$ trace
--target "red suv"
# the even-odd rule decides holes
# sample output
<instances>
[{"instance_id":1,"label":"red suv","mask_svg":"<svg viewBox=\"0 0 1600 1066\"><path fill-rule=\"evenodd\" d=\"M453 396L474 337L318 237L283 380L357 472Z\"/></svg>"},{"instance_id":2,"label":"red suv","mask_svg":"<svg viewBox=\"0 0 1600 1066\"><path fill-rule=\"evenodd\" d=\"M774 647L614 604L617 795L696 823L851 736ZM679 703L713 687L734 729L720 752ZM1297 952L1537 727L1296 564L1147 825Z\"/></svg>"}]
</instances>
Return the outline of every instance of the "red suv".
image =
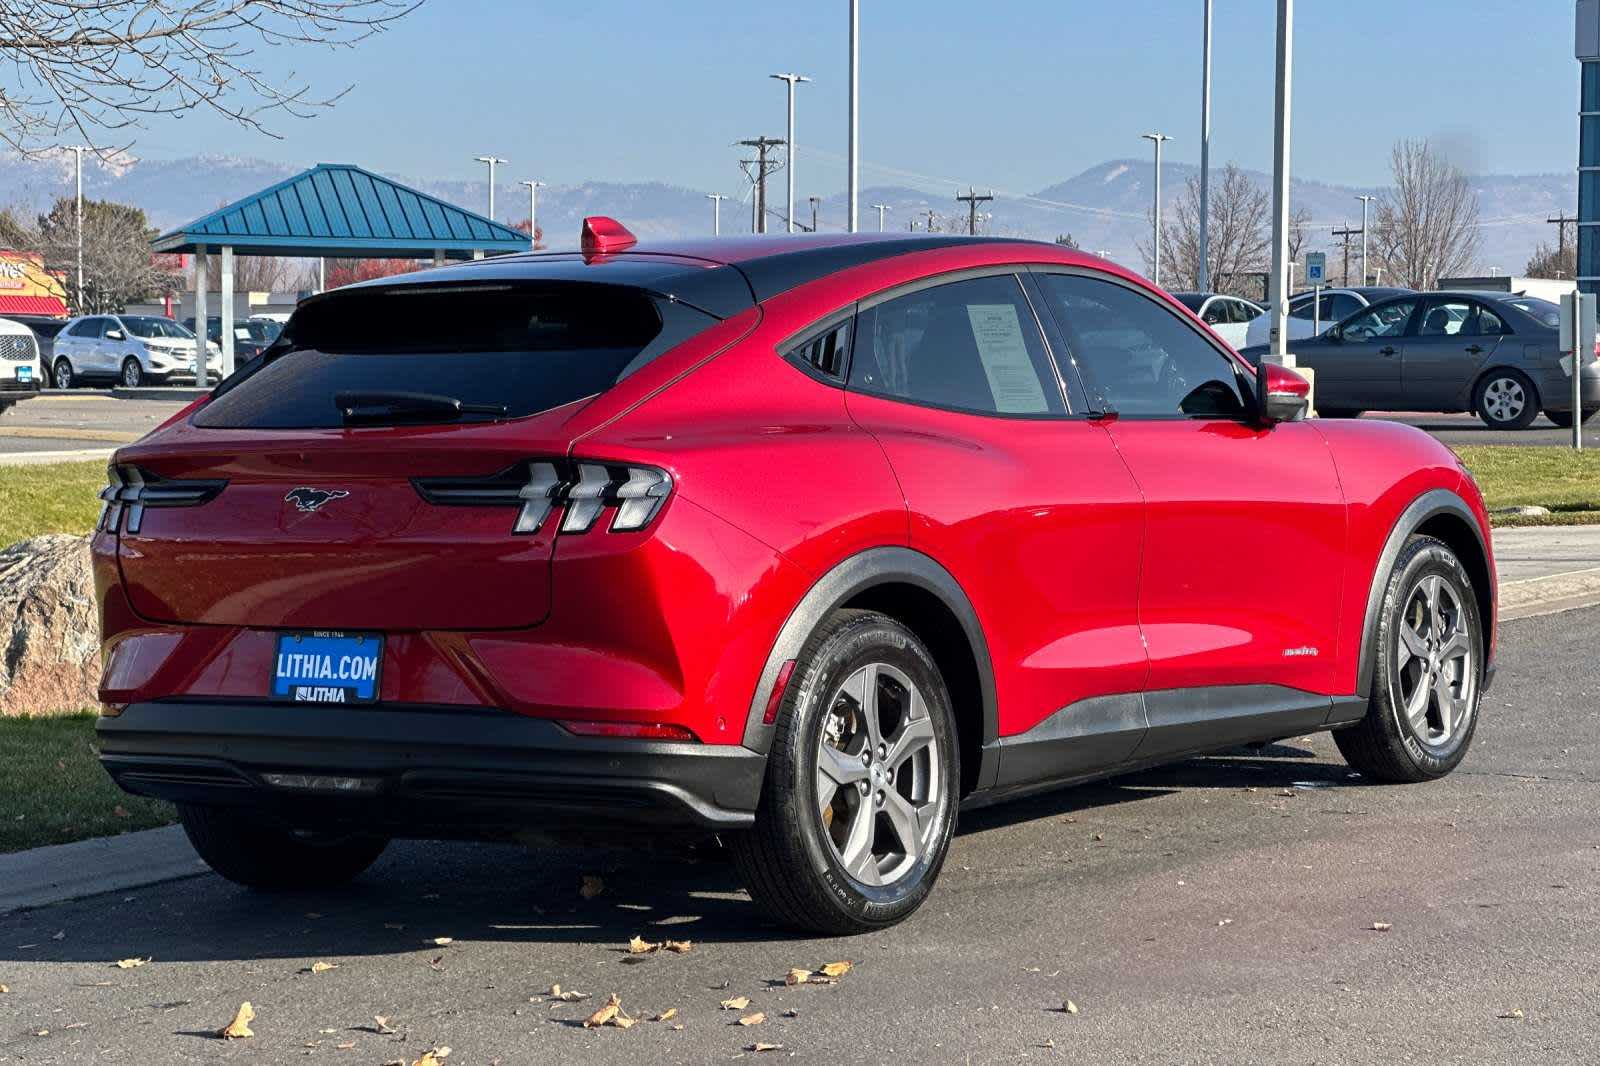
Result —
<instances>
[{"instance_id":1,"label":"red suv","mask_svg":"<svg viewBox=\"0 0 1600 1066\"><path fill-rule=\"evenodd\" d=\"M568 828L716 833L731 846L753 896L787 923L833 933L879 928L909 915L934 886L959 808L1234 746L1329 729L1352 766L1373 781L1420 781L1446 774L1464 757L1492 671L1496 583L1482 498L1455 455L1419 431L1392 423L1306 421L1307 382L1275 364L1257 374L1175 300L1113 264L1048 244L980 238L820 237L725 239L641 247L614 221L589 219L582 253L509 256L344 288L304 301L279 341L203 400L115 456L93 551L104 633L102 762L125 790L175 800L196 850L224 877L261 888L320 887L356 877L394 837L522 838Z\"/></svg>"}]
</instances>

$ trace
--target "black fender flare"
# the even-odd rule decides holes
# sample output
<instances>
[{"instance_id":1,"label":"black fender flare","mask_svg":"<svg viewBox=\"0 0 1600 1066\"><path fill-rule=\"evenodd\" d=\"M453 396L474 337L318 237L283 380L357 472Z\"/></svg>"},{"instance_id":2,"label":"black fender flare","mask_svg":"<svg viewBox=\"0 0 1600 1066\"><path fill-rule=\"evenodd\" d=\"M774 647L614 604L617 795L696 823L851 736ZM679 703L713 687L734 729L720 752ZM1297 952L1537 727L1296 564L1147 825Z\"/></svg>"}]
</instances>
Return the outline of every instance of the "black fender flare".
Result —
<instances>
[{"instance_id":1,"label":"black fender flare","mask_svg":"<svg viewBox=\"0 0 1600 1066\"><path fill-rule=\"evenodd\" d=\"M999 761L991 757L998 735L998 717L993 668L984 631L966 593L951 573L930 556L906 547L886 546L865 550L838 563L819 578L797 604L781 628L763 668L750 703L742 743L747 748L765 755L770 749L775 727L762 723L765 710L783 664L796 658L812 631L827 615L864 591L886 584L907 584L935 595L959 621L977 666L983 727L980 747L985 753L979 776L979 788L992 780Z\"/></svg>"},{"instance_id":2,"label":"black fender flare","mask_svg":"<svg viewBox=\"0 0 1600 1066\"><path fill-rule=\"evenodd\" d=\"M1472 531L1485 558L1489 555L1476 516L1461 497L1453 490L1438 488L1424 493L1407 506L1397 519L1378 557L1367 599L1361 641L1356 694L1362 698L1370 697L1376 662L1378 625L1383 596L1395 561L1408 538L1427 521L1441 514L1449 514L1461 518ZM1488 629L1492 629L1495 620L1484 617L1481 622Z\"/></svg>"}]
</instances>

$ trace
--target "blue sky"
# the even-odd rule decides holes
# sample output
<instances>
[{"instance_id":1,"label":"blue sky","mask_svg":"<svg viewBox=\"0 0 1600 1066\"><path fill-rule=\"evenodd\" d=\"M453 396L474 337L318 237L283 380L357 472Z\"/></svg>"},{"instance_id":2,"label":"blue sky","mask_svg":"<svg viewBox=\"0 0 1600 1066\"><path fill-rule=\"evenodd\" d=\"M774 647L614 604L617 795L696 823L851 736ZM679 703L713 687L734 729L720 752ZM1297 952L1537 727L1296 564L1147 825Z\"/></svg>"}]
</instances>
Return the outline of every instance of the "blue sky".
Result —
<instances>
[{"instance_id":1,"label":"blue sky","mask_svg":"<svg viewBox=\"0 0 1600 1066\"><path fill-rule=\"evenodd\" d=\"M324 89L355 86L336 108L310 120L274 119L281 142L200 115L158 122L141 134L134 154L168 158L202 151L300 162L347 161L408 175L473 177L483 171L470 157L491 151L510 160L506 180L654 180L733 193L741 186L732 141L756 135L783 136L783 86L766 75L791 69L815 78L799 94L800 193L834 194L845 181L846 0L803 3L606 0L430 0L418 13L354 51L283 50L266 58L268 70L296 69ZM862 182L892 183L898 170L940 180L1031 192L1107 159L1147 153L1140 132L1158 128L1172 135L1168 159L1198 160L1201 0L997 0L977 5L928 0L862 0ZM1577 67L1572 57L1573 0L1300 0L1296 19L1294 169L1297 177L1362 185L1385 181L1389 146L1399 137L1431 136L1472 173L1564 172L1575 165ZM1270 162L1275 0L1215 0L1213 159L1266 169Z\"/></svg>"}]
</instances>

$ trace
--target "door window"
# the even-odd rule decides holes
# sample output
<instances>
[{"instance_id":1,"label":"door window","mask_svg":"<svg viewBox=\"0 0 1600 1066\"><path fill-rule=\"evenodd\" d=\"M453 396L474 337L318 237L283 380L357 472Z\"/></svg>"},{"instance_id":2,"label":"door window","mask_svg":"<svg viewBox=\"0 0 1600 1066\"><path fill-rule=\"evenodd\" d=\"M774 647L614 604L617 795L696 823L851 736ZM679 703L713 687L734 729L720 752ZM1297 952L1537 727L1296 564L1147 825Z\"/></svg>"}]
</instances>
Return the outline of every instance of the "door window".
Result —
<instances>
[{"instance_id":1,"label":"door window","mask_svg":"<svg viewBox=\"0 0 1600 1066\"><path fill-rule=\"evenodd\" d=\"M1343 329L1345 339L1353 341L1398 337L1404 334L1408 322L1416 306L1416 300L1400 300L1375 305L1366 312L1351 320Z\"/></svg>"},{"instance_id":2,"label":"door window","mask_svg":"<svg viewBox=\"0 0 1600 1066\"><path fill-rule=\"evenodd\" d=\"M1236 363L1170 310L1146 296L1117 283L1079 275L1052 274L1040 278L1050 309L1058 320L1073 359L1082 374L1093 404L1126 417L1244 417L1249 411Z\"/></svg>"},{"instance_id":3,"label":"door window","mask_svg":"<svg viewBox=\"0 0 1600 1066\"><path fill-rule=\"evenodd\" d=\"M969 279L918 290L861 311L850 369L851 389L919 404L999 415L1042 415L1066 413L1061 391L1031 309L1015 276L1009 274Z\"/></svg>"},{"instance_id":4,"label":"door window","mask_svg":"<svg viewBox=\"0 0 1600 1066\"><path fill-rule=\"evenodd\" d=\"M1359 311L1364 305L1355 297L1346 293L1335 293L1325 298L1325 313L1322 320L1325 324L1339 321Z\"/></svg>"}]
</instances>

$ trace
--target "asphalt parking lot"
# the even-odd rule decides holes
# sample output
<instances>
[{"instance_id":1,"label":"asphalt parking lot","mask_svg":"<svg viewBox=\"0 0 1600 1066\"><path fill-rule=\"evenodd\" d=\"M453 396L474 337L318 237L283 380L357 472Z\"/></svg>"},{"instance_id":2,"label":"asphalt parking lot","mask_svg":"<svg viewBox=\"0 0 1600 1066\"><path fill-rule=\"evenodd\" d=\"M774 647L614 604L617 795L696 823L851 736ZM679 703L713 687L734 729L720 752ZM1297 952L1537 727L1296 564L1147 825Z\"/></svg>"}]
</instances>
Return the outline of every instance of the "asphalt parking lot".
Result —
<instances>
[{"instance_id":1,"label":"asphalt parking lot","mask_svg":"<svg viewBox=\"0 0 1600 1066\"><path fill-rule=\"evenodd\" d=\"M262 896L205 876L0 917L0 1059L33 1063L258 1061L412 1062L433 1046L452 1047L450 1063L707 1062L746 1058L824 1062L1594 1063L1599 1055L1600 824L1597 608L1509 623L1502 632L1500 678L1486 699L1474 749L1455 775L1432 785L1375 788L1351 777L1325 736L1226 754L967 815L931 904L902 927L834 941L796 938L763 922L721 861L662 852L400 844L348 893ZM635 1018L677 1008L673 1020L589 1031L579 1022L613 991ZM855 964L835 985L785 987L788 970L842 960ZM226 1043L213 1035L246 999L256 1010L253 1039ZM631 936L693 940L689 954L626 955ZM554 983L593 997L565 1004L543 996ZM580 894L585 875L603 879L599 896ZM743 1012L718 1009L737 995L751 999ZM121 971L114 960L149 957L149 964Z\"/></svg>"}]
</instances>

